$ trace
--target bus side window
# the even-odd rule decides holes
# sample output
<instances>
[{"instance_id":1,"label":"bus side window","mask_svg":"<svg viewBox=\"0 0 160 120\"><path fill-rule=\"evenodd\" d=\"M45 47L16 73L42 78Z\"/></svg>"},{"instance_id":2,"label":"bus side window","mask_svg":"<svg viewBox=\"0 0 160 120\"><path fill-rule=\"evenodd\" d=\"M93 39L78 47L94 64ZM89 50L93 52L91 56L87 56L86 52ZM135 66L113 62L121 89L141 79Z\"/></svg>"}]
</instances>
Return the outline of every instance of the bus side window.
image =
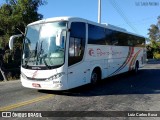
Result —
<instances>
[{"instance_id":1,"label":"bus side window","mask_svg":"<svg viewBox=\"0 0 160 120\"><path fill-rule=\"evenodd\" d=\"M68 65L70 66L79 62L83 59L84 51L85 47L86 31L86 24L82 22L73 22L71 25L70 39L69 44L69 54Z\"/></svg>"},{"instance_id":2,"label":"bus side window","mask_svg":"<svg viewBox=\"0 0 160 120\"><path fill-rule=\"evenodd\" d=\"M81 56L81 52L82 44L81 45L82 40L77 38L70 38L69 52L69 56L76 57L80 57Z\"/></svg>"}]
</instances>

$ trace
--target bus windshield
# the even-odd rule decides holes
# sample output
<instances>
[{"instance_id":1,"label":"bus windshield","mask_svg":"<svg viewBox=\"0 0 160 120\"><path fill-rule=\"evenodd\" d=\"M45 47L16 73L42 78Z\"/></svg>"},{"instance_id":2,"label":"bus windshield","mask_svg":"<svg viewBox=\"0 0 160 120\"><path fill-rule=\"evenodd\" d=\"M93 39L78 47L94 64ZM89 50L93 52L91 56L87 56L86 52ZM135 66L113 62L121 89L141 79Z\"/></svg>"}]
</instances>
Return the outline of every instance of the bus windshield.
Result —
<instances>
[{"instance_id":1,"label":"bus windshield","mask_svg":"<svg viewBox=\"0 0 160 120\"><path fill-rule=\"evenodd\" d=\"M26 35L24 41L23 51L22 60L22 67L34 69L53 68L60 66L64 64L64 58L65 46L66 36L66 32L64 31L61 33L62 30L67 28L67 22L65 21L61 21L59 22L45 23L28 26L27 29ZM62 37L57 37L60 36Z\"/></svg>"}]
</instances>

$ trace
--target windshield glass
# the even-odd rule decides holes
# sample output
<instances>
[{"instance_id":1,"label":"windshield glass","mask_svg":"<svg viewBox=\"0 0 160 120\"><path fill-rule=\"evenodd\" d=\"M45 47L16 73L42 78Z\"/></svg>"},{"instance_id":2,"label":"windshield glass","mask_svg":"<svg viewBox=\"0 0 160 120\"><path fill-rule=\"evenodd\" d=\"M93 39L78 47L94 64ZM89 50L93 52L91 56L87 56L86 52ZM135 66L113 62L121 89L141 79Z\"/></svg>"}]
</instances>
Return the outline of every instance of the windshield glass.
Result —
<instances>
[{"instance_id":1,"label":"windshield glass","mask_svg":"<svg viewBox=\"0 0 160 120\"><path fill-rule=\"evenodd\" d=\"M65 42L66 38L66 31L61 32L63 31L62 30L67 28L67 22L63 21L59 22L56 22L39 24L28 26L27 29L26 36L24 40L24 46L22 60L22 66L25 67L31 67L36 69L37 68L41 69L43 67L47 68L50 67L50 68L60 66L64 63Z\"/></svg>"}]
</instances>

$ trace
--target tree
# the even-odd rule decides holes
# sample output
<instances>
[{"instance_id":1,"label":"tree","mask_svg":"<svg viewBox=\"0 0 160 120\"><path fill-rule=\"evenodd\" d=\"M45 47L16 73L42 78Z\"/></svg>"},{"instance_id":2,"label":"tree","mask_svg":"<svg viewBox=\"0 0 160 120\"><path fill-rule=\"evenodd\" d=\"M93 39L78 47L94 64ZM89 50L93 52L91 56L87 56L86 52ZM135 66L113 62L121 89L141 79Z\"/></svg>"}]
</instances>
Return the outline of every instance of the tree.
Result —
<instances>
[{"instance_id":1,"label":"tree","mask_svg":"<svg viewBox=\"0 0 160 120\"><path fill-rule=\"evenodd\" d=\"M11 35L19 33L20 32L16 29L18 28L22 30L24 33L25 27L26 25L34 21L39 20L43 18L43 15L40 14L36 11L38 11L38 7L45 4L46 2L43 0L7 0L7 3L2 5L0 8L0 31L3 31L4 34L8 34Z\"/></svg>"},{"instance_id":2,"label":"tree","mask_svg":"<svg viewBox=\"0 0 160 120\"><path fill-rule=\"evenodd\" d=\"M148 30L149 30L149 33L148 33L151 40L152 40L156 41L157 39L158 28L157 25L152 24Z\"/></svg>"},{"instance_id":3,"label":"tree","mask_svg":"<svg viewBox=\"0 0 160 120\"><path fill-rule=\"evenodd\" d=\"M160 16L158 16L157 21L158 19L157 24L152 24L148 30L149 30L149 33L148 34L150 39L156 41L160 41Z\"/></svg>"},{"instance_id":4,"label":"tree","mask_svg":"<svg viewBox=\"0 0 160 120\"><path fill-rule=\"evenodd\" d=\"M152 24L148 30L149 30L149 33L148 34L150 39L150 43L151 44L147 45L147 57L149 58L153 58L160 59L160 16L158 16L157 19L157 21L158 19L157 24Z\"/></svg>"},{"instance_id":5,"label":"tree","mask_svg":"<svg viewBox=\"0 0 160 120\"><path fill-rule=\"evenodd\" d=\"M38 9L41 5L45 5L46 4L46 0L6 0L6 3L1 6L0 7L0 50L4 50L5 51L3 52L7 54L5 56L4 54L4 59L2 59L6 61L0 61L3 63L7 63L9 57L7 57L8 53L8 52L5 52L8 48L8 41L10 36L16 34L20 34L20 32L16 29L18 28L23 32L25 32L25 28L27 25L28 24L34 21L36 21L42 19L43 17L44 16L39 13L38 14ZM22 48L19 46L15 48L15 51L10 51L9 53L12 53L13 59L18 58L18 56L20 60L20 57L19 56L15 55L19 49L20 48ZM15 61L16 63L17 59Z\"/></svg>"}]
</instances>

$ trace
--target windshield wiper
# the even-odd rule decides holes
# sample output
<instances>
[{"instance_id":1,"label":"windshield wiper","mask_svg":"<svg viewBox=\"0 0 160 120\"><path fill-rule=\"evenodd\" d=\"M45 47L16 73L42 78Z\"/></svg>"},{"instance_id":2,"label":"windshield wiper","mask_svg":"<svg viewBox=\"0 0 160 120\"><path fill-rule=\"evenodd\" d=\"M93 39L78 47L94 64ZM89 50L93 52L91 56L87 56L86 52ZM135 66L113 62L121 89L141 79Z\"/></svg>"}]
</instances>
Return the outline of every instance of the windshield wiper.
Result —
<instances>
[{"instance_id":1,"label":"windshield wiper","mask_svg":"<svg viewBox=\"0 0 160 120\"><path fill-rule=\"evenodd\" d=\"M26 37L23 39L27 39L28 43L30 43L30 39L24 35L26 34L24 33L18 28L16 29L21 33L23 37ZM31 58L32 54L29 55L29 56L25 62L25 66L24 64L25 68L27 68L28 65L27 65L30 58ZM32 52L30 51L29 49L30 54ZM36 45L37 45L37 44L36 43Z\"/></svg>"},{"instance_id":2,"label":"windshield wiper","mask_svg":"<svg viewBox=\"0 0 160 120\"><path fill-rule=\"evenodd\" d=\"M38 56L37 55L37 50L38 42L36 42L35 50L35 54L34 57Z\"/></svg>"},{"instance_id":3,"label":"windshield wiper","mask_svg":"<svg viewBox=\"0 0 160 120\"><path fill-rule=\"evenodd\" d=\"M37 47L38 45L36 43L36 47L35 56L37 56L36 65L39 60L39 58L43 60L44 62L44 63L48 69L51 69L51 66L48 65L45 59L47 56L47 54L45 54L41 56L41 55L43 51L42 47L43 43L43 41L41 41L40 49L38 53L37 52Z\"/></svg>"},{"instance_id":4,"label":"windshield wiper","mask_svg":"<svg viewBox=\"0 0 160 120\"><path fill-rule=\"evenodd\" d=\"M17 30L21 33L23 37L26 37L23 39L27 39L30 44L30 39L27 37L25 35L18 27ZM24 66L25 66L26 69L27 67L28 62L32 55L33 54L30 54L26 61L24 62L26 62ZM31 53L30 49L29 52Z\"/></svg>"},{"instance_id":5,"label":"windshield wiper","mask_svg":"<svg viewBox=\"0 0 160 120\"><path fill-rule=\"evenodd\" d=\"M26 61L25 66L24 64L25 68L27 68L28 64L29 61L33 54L33 51L32 54L30 50L29 49L30 53L30 54ZM37 53L37 48L38 42L37 42L35 47L34 58L36 57ZM35 62L35 59L34 60Z\"/></svg>"},{"instance_id":6,"label":"windshield wiper","mask_svg":"<svg viewBox=\"0 0 160 120\"><path fill-rule=\"evenodd\" d=\"M42 58L45 64L48 69L51 69L51 66L47 64L46 60L44 59L48 56L47 55L46 53L43 57L42 55Z\"/></svg>"},{"instance_id":7,"label":"windshield wiper","mask_svg":"<svg viewBox=\"0 0 160 120\"><path fill-rule=\"evenodd\" d=\"M37 51L38 43L36 45L35 58L36 56L36 66L38 64L39 58L42 53L43 49L42 50L42 45L43 41L41 41L40 49L38 53Z\"/></svg>"},{"instance_id":8,"label":"windshield wiper","mask_svg":"<svg viewBox=\"0 0 160 120\"><path fill-rule=\"evenodd\" d=\"M41 41L40 49L38 53L36 51L37 55L37 59L42 53L43 49L42 50L42 45L43 41Z\"/></svg>"},{"instance_id":9,"label":"windshield wiper","mask_svg":"<svg viewBox=\"0 0 160 120\"><path fill-rule=\"evenodd\" d=\"M25 62L25 63L24 67L27 68L28 66L29 59L30 59L33 53L32 54L31 53Z\"/></svg>"}]
</instances>

